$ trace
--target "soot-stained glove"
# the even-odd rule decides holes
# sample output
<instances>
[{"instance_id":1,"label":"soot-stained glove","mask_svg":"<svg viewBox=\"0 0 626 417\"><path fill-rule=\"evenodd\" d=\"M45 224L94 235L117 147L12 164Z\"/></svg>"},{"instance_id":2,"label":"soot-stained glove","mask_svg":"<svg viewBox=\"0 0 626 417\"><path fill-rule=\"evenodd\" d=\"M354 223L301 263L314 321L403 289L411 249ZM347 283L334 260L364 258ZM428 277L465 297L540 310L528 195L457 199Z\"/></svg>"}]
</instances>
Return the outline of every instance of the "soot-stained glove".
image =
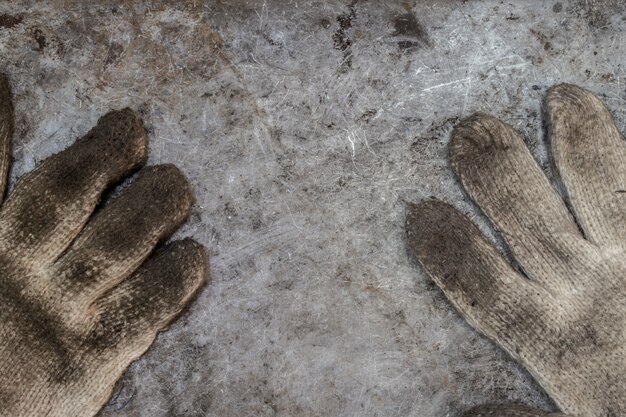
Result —
<instances>
[{"instance_id":1,"label":"soot-stained glove","mask_svg":"<svg viewBox=\"0 0 626 417\"><path fill-rule=\"evenodd\" d=\"M505 240L520 269L514 268L479 231L469 219L449 205L432 199L410 207L406 222L407 243L419 262L450 301L475 329L492 339L525 366L565 413L584 417L615 417L626 414L626 144L603 103L590 92L573 85L562 84L549 89L546 100L550 145L556 175L564 188L571 211L533 158L520 135L510 126L491 116L476 114L464 120L454 129L449 147L450 163L461 184ZM475 416L524 416L547 415L527 410L485 408L473 411Z\"/></svg>"},{"instance_id":2,"label":"soot-stained glove","mask_svg":"<svg viewBox=\"0 0 626 417\"><path fill-rule=\"evenodd\" d=\"M175 241L153 251L156 245L177 229L187 216L192 202L190 185L180 171L171 164L144 168L134 182L103 207L97 208L102 192L146 163L147 136L141 121L131 110L112 111L101 118L93 129L67 149L46 159L34 170L19 180L14 190L0 208L0 417L82 417L95 415L108 399L116 382L131 362L143 354L153 342L158 331L164 328L179 314L206 280L207 260L204 247L190 239ZM13 127L13 111L6 79L0 75L0 181L3 192L10 158L10 143Z\"/></svg>"},{"instance_id":3,"label":"soot-stained glove","mask_svg":"<svg viewBox=\"0 0 626 417\"><path fill-rule=\"evenodd\" d=\"M476 407L470 410L463 415L465 417L568 417L564 414L560 413L550 413L530 408L525 406L517 405L501 406L503 405L486 405Z\"/></svg>"}]
</instances>

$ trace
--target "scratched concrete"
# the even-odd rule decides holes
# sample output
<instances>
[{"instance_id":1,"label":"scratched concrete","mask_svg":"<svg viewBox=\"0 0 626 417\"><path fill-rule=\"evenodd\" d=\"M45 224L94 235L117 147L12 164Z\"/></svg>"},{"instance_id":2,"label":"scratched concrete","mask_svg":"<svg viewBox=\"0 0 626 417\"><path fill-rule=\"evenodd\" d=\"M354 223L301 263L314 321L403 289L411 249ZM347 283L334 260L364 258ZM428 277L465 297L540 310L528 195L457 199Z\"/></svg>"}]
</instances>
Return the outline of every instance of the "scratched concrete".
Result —
<instances>
[{"instance_id":1,"label":"scratched concrete","mask_svg":"<svg viewBox=\"0 0 626 417\"><path fill-rule=\"evenodd\" d=\"M143 114L151 139L150 163L176 162L190 177L198 199L192 216L178 236L193 235L210 249L212 281L186 315L160 336L148 354L131 366L101 416L455 416L475 403L516 401L552 410L554 406L529 375L485 338L475 334L407 254L403 238L405 204L433 196L452 203L471 215L475 213L451 175L445 156L449 132L458 118L479 110L498 115L522 131L540 163L546 165L540 101L548 86L563 81L578 83L603 96L624 131L624 2L574 1L479 2L431 1L387 3L358 1L248 2L154 1L133 5L129 2L5 1L0 3L0 68L13 82L18 117L12 180L33 168L43 158L66 147L109 109L130 106ZM491 237L486 222L473 216Z\"/></svg>"}]
</instances>

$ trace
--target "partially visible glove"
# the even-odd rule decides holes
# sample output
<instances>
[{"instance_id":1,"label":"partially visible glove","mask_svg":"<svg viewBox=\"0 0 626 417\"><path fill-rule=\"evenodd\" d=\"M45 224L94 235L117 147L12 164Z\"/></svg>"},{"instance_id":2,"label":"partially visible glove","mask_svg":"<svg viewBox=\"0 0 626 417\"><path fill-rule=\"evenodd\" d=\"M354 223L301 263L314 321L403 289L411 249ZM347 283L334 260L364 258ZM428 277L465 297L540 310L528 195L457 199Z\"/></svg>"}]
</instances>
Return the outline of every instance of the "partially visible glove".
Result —
<instances>
[{"instance_id":1,"label":"partially visible glove","mask_svg":"<svg viewBox=\"0 0 626 417\"><path fill-rule=\"evenodd\" d=\"M473 408L464 414L464 417L566 417L565 414L559 413L550 413L523 406L517 405L501 406L503 405L489 405L487 406L481 406Z\"/></svg>"},{"instance_id":2,"label":"partially visible glove","mask_svg":"<svg viewBox=\"0 0 626 417\"><path fill-rule=\"evenodd\" d=\"M572 85L563 84L550 88L546 100L551 150L555 169L568 197L571 213L531 155L520 135L508 125L488 115L477 114L462 121L454 130L449 149L451 165L463 187L491 221L506 242L520 269L513 267L466 217L450 206L434 199L409 208L406 224L408 245L424 268L453 304L475 329L492 339L525 366L565 413L584 417L618 417L626 414L626 145L607 108L590 92ZM514 416L543 415L512 408L500 411L475 411L473 415Z\"/></svg>"},{"instance_id":3,"label":"partially visible glove","mask_svg":"<svg viewBox=\"0 0 626 417\"><path fill-rule=\"evenodd\" d=\"M190 186L178 169L170 164L144 168L136 180L115 199L101 208L97 208L102 192L146 163L147 134L140 119L127 109L106 114L89 133L66 150L50 157L21 179L0 210L0 417L46 416L51 417L93 416L110 396L115 383L131 362L143 354L152 343L158 331L164 328L179 314L205 281L207 262L204 247L189 239L168 244L151 254L156 245L177 229L187 216L192 202ZM10 155L10 141L13 129L13 113L7 80L0 74L0 194L4 191Z\"/></svg>"}]
</instances>

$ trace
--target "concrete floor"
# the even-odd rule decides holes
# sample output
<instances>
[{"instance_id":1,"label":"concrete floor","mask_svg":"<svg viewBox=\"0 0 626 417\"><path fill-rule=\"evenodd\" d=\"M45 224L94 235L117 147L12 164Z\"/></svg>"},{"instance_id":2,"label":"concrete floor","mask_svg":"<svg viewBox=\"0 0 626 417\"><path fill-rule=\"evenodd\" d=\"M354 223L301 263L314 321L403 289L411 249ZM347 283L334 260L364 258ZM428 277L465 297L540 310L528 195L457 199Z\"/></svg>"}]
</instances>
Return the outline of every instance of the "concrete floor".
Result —
<instances>
[{"instance_id":1,"label":"concrete floor","mask_svg":"<svg viewBox=\"0 0 626 417\"><path fill-rule=\"evenodd\" d=\"M402 233L406 204L433 196L453 203L467 213L476 213L452 177L445 158L449 132L459 118L478 110L496 114L522 131L539 161L546 163L540 104L546 88L558 82L578 83L602 96L623 130L626 120L623 40L626 27L624 1L564 0L513 2L418 1L384 5L370 1L291 2L151 1L133 6L126 2L105 1L94 7L85 2L52 0L46 2L3 0L0 4L0 68L13 82L17 115L13 179L32 169L39 160L68 146L108 110L128 106L140 111L151 133L150 163L175 162L186 172L195 187L197 202L189 222L177 236L192 235L210 249L212 281L186 315L160 336L149 353L132 365L101 416L455 416L475 403L516 401L552 410L554 406L530 376L494 345L476 333L461 319L406 251ZM489 233L483 218L475 219Z\"/></svg>"}]
</instances>

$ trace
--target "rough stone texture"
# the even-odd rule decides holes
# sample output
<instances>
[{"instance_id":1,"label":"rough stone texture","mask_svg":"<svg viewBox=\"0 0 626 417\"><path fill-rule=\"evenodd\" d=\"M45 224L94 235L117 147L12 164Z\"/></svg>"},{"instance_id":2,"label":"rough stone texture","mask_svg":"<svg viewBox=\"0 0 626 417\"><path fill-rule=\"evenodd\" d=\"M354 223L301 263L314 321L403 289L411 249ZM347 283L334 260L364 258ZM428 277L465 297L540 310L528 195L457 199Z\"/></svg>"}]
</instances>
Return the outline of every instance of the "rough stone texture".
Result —
<instances>
[{"instance_id":1,"label":"rough stone texture","mask_svg":"<svg viewBox=\"0 0 626 417\"><path fill-rule=\"evenodd\" d=\"M210 249L212 281L186 315L161 336L149 353L131 367L101 416L453 416L477 403L515 401L551 410L555 407L525 371L487 340L472 331L408 255L403 239L406 204L434 196L471 213L484 232L490 228L462 194L445 159L449 131L457 119L478 110L494 114L521 130L537 158L546 165L541 100L548 86L571 81L602 96L624 131L624 1L435 2L425 1L382 5L378 2L250 2L152 1L130 6L129 2L15 1L0 2L0 70L7 73L13 84L17 119L12 182L45 157L68 146L108 110L128 106L140 111L151 133L150 163L175 162L191 178L197 198L193 216L178 237L192 235Z\"/></svg>"}]
</instances>

